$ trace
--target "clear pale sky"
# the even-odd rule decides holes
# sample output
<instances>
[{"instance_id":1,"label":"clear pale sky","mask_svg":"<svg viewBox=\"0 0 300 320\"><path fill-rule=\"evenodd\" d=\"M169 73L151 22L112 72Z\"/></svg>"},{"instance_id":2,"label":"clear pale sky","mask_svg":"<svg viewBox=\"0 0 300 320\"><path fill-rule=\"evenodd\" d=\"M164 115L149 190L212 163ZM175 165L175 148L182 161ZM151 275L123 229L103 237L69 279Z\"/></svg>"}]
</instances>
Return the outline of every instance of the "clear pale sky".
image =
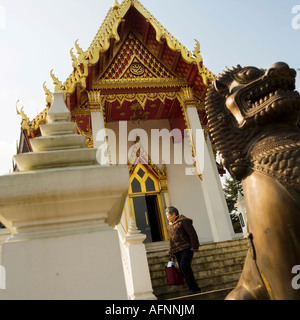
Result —
<instances>
[{"instance_id":1,"label":"clear pale sky","mask_svg":"<svg viewBox=\"0 0 300 320\"><path fill-rule=\"evenodd\" d=\"M32 119L45 108L45 95L42 86L45 80L49 89L53 92L53 86L49 71L54 68L54 73L63 83L72 71L72 64L69 52L78 38L81 49L87 50L114 0L0 0L0 109L1 113L0 136L0 174L8 173L11 168L11 160L16 151L16 142L19 138L21 117L16 114L16 101L20 99L19 108L23 106L26 114ZM185 46L192 51L196 45L194 39L199 40L205 66L217 75L225 69L239 64L243 66L256 66L262 68L268 68L277 61L287 62L293 68L300 69L300 29L293 28L292 20L300 21L292 11L293 7L300 4L300 0L184 0L141 0L142 4ZM300 90L300 78L298 74L297 81L297 89Z\"/></svg>"}]
</instances>

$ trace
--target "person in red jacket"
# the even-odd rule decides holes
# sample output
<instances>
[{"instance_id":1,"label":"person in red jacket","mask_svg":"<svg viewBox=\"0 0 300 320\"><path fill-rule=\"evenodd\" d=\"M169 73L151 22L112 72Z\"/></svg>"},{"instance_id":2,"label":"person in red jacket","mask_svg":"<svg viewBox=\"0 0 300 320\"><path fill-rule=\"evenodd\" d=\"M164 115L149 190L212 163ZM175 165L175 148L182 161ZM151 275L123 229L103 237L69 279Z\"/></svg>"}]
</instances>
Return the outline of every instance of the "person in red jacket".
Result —
<instances>
[{"instance_id":1,"label":"person in red jacket","mask_svg":"<svg viewBox=\"0 0 300 320\"><path fill-rule=\"evenodd\" d=\"M169 252L171 259L175 256L178 262L179 267L185 279L187 285L189 289L189 294L196 294L201 292L201 290L198 286L191 266L193 257L195 252L199 251L199 242L197 234L193 226L193 221L183 215L179 215L178 209L174 207L168 207L166 210L166 216L169 222L168 230L169 242Z\"/></svg>"}]
</instances>

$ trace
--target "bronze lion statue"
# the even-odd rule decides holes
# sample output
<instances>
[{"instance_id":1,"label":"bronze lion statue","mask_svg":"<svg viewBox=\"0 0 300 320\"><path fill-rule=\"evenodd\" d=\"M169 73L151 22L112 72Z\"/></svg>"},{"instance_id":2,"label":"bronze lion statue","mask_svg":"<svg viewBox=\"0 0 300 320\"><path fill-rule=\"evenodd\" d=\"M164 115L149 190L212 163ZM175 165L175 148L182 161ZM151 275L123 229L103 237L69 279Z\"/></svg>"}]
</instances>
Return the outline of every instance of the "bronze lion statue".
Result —
<instances>
[{"instance_id":1,"label":"bronze lion statue","mask_svg":"<svg viewBox=\"0 0 300 320\"><path fill-rule=\"evenodd\" d=\"M211 138L220 154L221 161L232 176L242 182L247 212L249 240L249 249L242 274L237 287L227 296L226 300L300 300L300 290L293 289L292 282L295 275L292 271L295 266L300 264L300 130L299 126L300 104L300 95L295 89L296 71L292 69L284 62L276 63L268 70L251 67L244 67L238 66L221 74L208 90L205 104L209 123Z\"/></svg>"}]
</instances>

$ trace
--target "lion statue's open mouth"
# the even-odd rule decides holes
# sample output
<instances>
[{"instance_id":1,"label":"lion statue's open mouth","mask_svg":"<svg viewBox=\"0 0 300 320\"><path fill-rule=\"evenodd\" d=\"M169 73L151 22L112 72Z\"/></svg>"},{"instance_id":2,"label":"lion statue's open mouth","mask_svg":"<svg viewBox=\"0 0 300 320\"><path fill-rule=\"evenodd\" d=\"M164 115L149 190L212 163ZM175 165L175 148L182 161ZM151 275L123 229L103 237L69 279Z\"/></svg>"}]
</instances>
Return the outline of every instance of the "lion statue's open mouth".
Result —
<instances>
[{"instance_id":1,"label":"lion statue's open mouth","mask_svg":"<svg viewBox=\"0 0 300 320\"><path fill-rule=\"evenodd\" d=\"M268 70L263 70L252 67L243 68L232 74L232 81L230 84L226 93L226 105L236 118L240 126L250 123L251 124L253 120L257 121L266 118L275 116L281 113L290 112L299 108L300 98L299 93L295 89L295 80L296 74L295 70L291 69L284 63L277 63Z\"/></svg>"}]
</instances>

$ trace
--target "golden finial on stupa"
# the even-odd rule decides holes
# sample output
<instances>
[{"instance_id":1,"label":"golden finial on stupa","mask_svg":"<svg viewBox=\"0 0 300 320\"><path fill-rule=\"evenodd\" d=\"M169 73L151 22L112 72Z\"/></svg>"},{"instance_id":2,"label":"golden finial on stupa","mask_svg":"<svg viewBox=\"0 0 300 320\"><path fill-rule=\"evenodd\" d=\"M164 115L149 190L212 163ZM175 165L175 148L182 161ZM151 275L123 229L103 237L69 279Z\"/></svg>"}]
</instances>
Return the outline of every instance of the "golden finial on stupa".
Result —
<instances>
[{"instance_id":1,"label":"golden finial on stupa","mask_svg":"<svg viewBox=\"0 0 300 320\"><path fill-rule=\"evenodd\" d=\"M117 0L114 0L112 7L113 9L117 10L121 7L120 6Z\"/></svg>"}]
</instances>

